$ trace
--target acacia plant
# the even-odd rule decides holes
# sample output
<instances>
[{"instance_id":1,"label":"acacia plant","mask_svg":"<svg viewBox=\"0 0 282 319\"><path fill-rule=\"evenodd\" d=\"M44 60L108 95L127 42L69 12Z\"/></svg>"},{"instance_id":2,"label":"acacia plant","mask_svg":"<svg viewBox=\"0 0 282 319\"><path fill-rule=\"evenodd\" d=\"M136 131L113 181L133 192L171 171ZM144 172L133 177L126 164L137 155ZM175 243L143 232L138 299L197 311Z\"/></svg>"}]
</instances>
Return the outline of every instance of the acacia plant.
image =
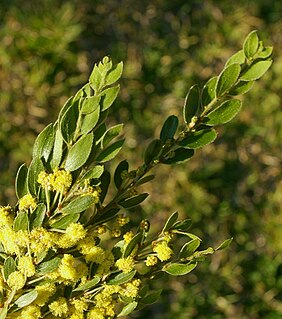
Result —
<instances>
[{"instance_id":1,"label":"acacia plant","mask_svg":"<svg viewBox=\"0 0 282 319\"><path fill-rule=\"evenodd\" d=\"M116 83L122 75L123 62L114 65L108 56L94 66L88 83L81 88L74 97L69 98L61 110L56 122L47 126L36 139L30 165L23 164L17 172L15 189L18 200L16 206L1 206L0 211L0 308L0 319L10 318L29 319L46 318L96 319L115 318L125 316L157 300L161 291L149 291L148 281L161 280L165 273L174 276L189 274L207 256L228 246L232 239L228 239L216 248L200 249L201 239L190 232L191 220L179 220L177 211L173 213L157 233L150 232L149 220L141 220L138 228L130 225L131 208L141 204L149 194L138 192L138 187L153 180L151 172L156 166L176 164L190 159L195 151L214 141L217 136L216 127L230 121L240 111L242 102L236 96L246 93L271 65L272 47L264 47L255 30L247 36L242 49L231 57L220 74L212 78L201 88L197 85L192 86L187 95L183 109L183 120L181 124L177 116L171 114L164 123L159 138L153 139L145 151L142 165L131 170L126 160L120 162L114 170L108 166L122 148L124 140L121 136L123 124L107 127L107 117L120 88ZM187 241L177 250L175 243L181 237ZM115 189L110 191L111 196L106 196L110 187ZM110 171L114 171L112 184Z\"/></svg>"}]
</instances>

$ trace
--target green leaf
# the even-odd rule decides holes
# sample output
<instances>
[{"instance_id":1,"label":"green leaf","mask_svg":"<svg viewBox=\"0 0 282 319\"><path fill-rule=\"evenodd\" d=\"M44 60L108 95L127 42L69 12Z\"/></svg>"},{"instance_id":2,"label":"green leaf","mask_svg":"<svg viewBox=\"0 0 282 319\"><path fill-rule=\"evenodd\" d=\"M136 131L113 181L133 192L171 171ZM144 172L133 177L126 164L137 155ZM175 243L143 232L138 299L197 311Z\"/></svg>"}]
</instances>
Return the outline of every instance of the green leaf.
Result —
<instances>
[{"instance_id":1,"label":"green leaf","mask_svg":"<svg viewBox=\"0 0 282 319\"><path fill-rule=\"evenodd\" d=\"M135 185L136 187L146 183L154 179L155 177L155 175L147 175L149 176L145 176L136 182Z\"/></svg>"},{"instance_id":2,"label":"green leaf","mask_svg":"<svg viewBox=\"0 0 282 319\"><path fill-rule=\"evenodd\" d=\"M256 58L265 59L269 58L271 55L273 51L273 47L265 47L261 52L257 53Z\"/></svg>"},{"instance_id":3,"label":"green leaf","mask_svg":"<svg viewBox=\"0 0 282 319\"><path fill-rule=\"evenodd\" d=\"M112 208L103 212L103 214L99 216L95 216L95 218L92 224L95 225L99 225L106 222L111 220L115 218L117 214L120 210L120 208Z\"/></svg>"},{"instance_id":4,"label":"green leaf","mask_svg":"<svg viewBox=\"0 0 282 319\"><path fill-rule=\"evenodd\" d=\"M60 130L58 129L56 132L55 136L55 140L54 144L52 157L51 164L52 169L58 168L60 165L62 159L63 151L63 138Z\"/></svg>"},{"instance_id":5,"label":"green leaf","mask_svg":"<svg viewBox=\"0 0 282 319\"><path fill-rule=\"evenodd\" d=\"M119 85L112 87L108 88L102 92L101 105L101 110L104 111L108 109L113 103L117 97L118 94L120 89L120 85Z\"/></svg>"},{"instance_id":6,"label":"green leaf","mask_svg":"<svg viewBox=\"0 0 282 319\"><path fill-rule=\"evenodd\" d=\"M114 83L119 80L122 74L123 70L123 62L120 62L111 69L108 73L106 77L105 85L110 85Z\"/></svg>"},{"instance_id":7,"label":"green leaf","mask_svg":"<svg viewBox=\"0 0 282 319\"><path fill-rule=\"evenodd\" d=\"M245 81L253 81L258 79L263 76L268 69L269 69L272 63L272 61L258 61L250 66L246 71L240 78L240 80Z\"/></svg>"},{"instance_id":8,"label":"green leaf","mask_svg":"<svg viewBox=\"0 0 282 319\"><path fill-rule=\"evenodd\" d=\"M216 86L216 97L220 97L226 94L232 87L237 81L240 74L241 68L239 64L234 63L226 67L220 74L217 81Z\"/></svg>"},{"instance_id":9,"label":"green leaf","mask_svg":"<svg viewBox=\"0 0 282 319\"><path fill-rule=\"evenodd\" d=\"M91 97L83 98L81 100L81 108L80 110L82 114L87 114L91 113L97 109L99 105L101 97L99 96L89 96Z\"/></svg>"},{"instance_id":10,"label":"green leaf","mask_svg":"<svg viewBox=\"0 0 282 319\"><path fill-rule=\"evenodd\" d=\"M131 208L138 205L144 201L148 196L150 194L146 193L141 193L143 194L136 195L131 197L127 199L125 199L119 202L118 204L124 208Z\"/></svg>"},{"instance_id":11,"label":"green leaf","mask_svg":"<svg viewBox=\"0 0 282 319\"><path fill-rule=\"evenodd\" d=\"M213 129L205 129L193 132L189 132L187 136L179 143L179 145L186 148L195 149L200 148L211 143L216 139L217 135L216 131Z\"/></svg>"},{"instance_id":12,"label":"green leaf","mask_svg":"<svg viewBox=\"0 0 282 319\"><path fill-rule=\"evenodd\" d=\"M74 292L79 291L83 291L88 290L94 287L100 282L101 278L97 276L94 277L94 278L84 284L79 286L72 291Z\"/></svg>"},{"instance_id":13,"label":"green leaf","mask_svg":"<svg viewBox=\"0 0 282 319\"><path fill-rule=\"evenodd\" d=\"M210 113L208 115L204 120L205 124L214 126L215 125L219 125L224 124L228 122L234 118L240 110L241 108L242 103L240 100L234 99L232 100L228 100L223 103L216 109Z\"/></svg>"},{"instance_id":14,"label":"green leaf","mask_svg":"<svg viewBox=\"0 0 282 319\"><path fill-rule=\"evenodd\" d=\"M31 220L31 229L38 227L41 227L43 223L44 219L46 215L46 208L45 204L41 203L40 202L33 213L32 212L32 216L35 219Z\"/></svg>"},{"instance_id":15,"label":"green leaf","mask_svg":"<svg viewBox=\"0 0 282 319\"><path fill-rule=\"evenodd\" d=\"M177 220L178 218L178 212L174 212L167 220L162 230L162 234L163 233L171 229Z\"/></svg>"},{"instance_id":16,"label":"green leaf","mask_svg":"<svg viewBox=\"0 0 282 319\"><path fill-rule=\"evenodd\" d=\"M78 197L73 200L66 205L66 206L61 209L61 213L66 214L64 215L71 214L76 214L81 212L87 209L93 205L96 201L96 199L91 195L85 195Z\"/></svg>"},{"instance_id":17,"label":"green leaf","mask_svg":"<svg viewBox=\"0 0 282 319\"><path fill-rule=\"evenodd\" d=\"M20 212L16 217L14 220L13 225L14 232L15 231L24 230L28 230L29 228L29 221L28 214L25 212Z\"/></svg>"},{"instance_id":18,"label":"green leaf","mask_svg":"<svg viewBox=\"0 0 282 319\"><path fill-rule=\"evenodd\" d=\"M215 99L216 95L216 86L218 77L212 77L212 78L208 80L208 81L204 86L202 92L201 101L202 99L202 105L203 107L208 105L211 101Z\"/></svg>"},{"instance_id":19,"label":"green leaf","mask_svg":"<svg viewBox=\"0 0 282 319\"><path fill-rule=\"evenodd\" d=\"M234 86L229 92L229 95L235 95L233 96L244 94L249 91L252 87L254 83L254 81L245 82L243 81L239 81L239 83Z\"/></svg>"},{"instance_id":20,"label":"green leaf","mask_svg":"<svg viewBox=\"0 0 282 319\"><path fill-rule=\"evenodd\" d=\"M198 85L195 85L190 88L188 93L185 99L183 111L183 115L185 123L188 124L190 123L192 118L196 115L199 107L199 103L200 93Z\"/></svg>"},{"instance_id":21,"label":"green leaf","mask_svg":"<svg viewBox=\"0 0 282 319\"><path fill-rule=\"evenodd\" d=\"M112 144L105 149L97 156L96 161L102 163L106 162L112 159L118 154L121 149L123 145L125 140L123 139L118 141L117 141Z\"/></svg>"},{"instance_id":22,"label":"green leaf","mask_svg":"<svg viewBox=\"0 0 282 319\"><path fill-rule=\"evenodd\" d=\"M178 276L185 275L189 273L196 268L197 264L197 263L184 264L176 263L172 263L163 267L163 271L164 271L169 274L174 276Z\"/></svg>"},{"instance_id":23,"label":"green leaf","mask_svg":"<svg viewBox=\"0 0 282 319\"><path fill-rule=\"evenodd\" d=\"M245 55L243 50L241 50L237 52L228 59L225 65L225 67L226 67L234 63L243 64L245 63Z\"/></svg>"},{"instance_id":24,"label":"green leaf","mask_svg":"<svg viewBox=\"0 0 282 319\"><path fill-rule=\"evenodd\" d=\"M40 158L34 158L31 163L28 169L27 180L27 182L29 193L35 196L39 187L39 185L37 181L39 173L44 170L44 167L42 162Z\"/></svg>"},{"instance_id":25,"label":"green leaf","mask_svg":"<svg viewBox=\"0 0 282 319\"><path fill-rule=\"evenodd\" d=\"M100 87L102 80L103 77L101 72L98 67L96 63L90 75L89 80L94 89L97 91Z\"/></svg>"},{"instance_id":26,"label":"green leaf","mask_svg":"<svg viewBox=\"0 0 282 319\"><path fill-rule=\"evenodd\" d=\"M102 204L104 200L107 194L107 193L111 179L111 176L109 172L108 171L104 171L100 178L101 184L100 183L101 192L100 197L100 201Z\"/></svg>"},{"instance_id":27,"label":"green leaf","mask_svg":"<svg viewBox=\"0 0 282 319\"><path fill-rule=\"evenodd\" d=\"M76 130L77 122L79 114L78 109L78 101L72 103L63 115L59 124L60 129L63 139L68 143L72 142L73 137Z\"/></svg>"},{"instance_id":28,"label":"green leaf","mask_svg":"<svg viewBox=\"0 0 282 319\"><path fill-rule=\"evenodd\" d=\"M91 152L94 137L92 132L89 134L81 137L70 149L67 155L65 166L66 171L74 171L80 168L84 165L88 158Z\"/></svg>"},{"instance_id":29,"label":"green leaf","mask_svg":"<svg viewBox=\"0 0 282 319\"><path fill-rule=\"evenodd\" d=\"M157 159L161 152L162 148L162 142L160 139L156 139L152 141L151 141L147 148L146 149L144 156L144 161L146 165L149 165L153 160Z\"/></svg>"},{"instance_id":30,"label":"green leaf","mask_svg":"<svg viewBox=\"0 0 282 319\"><path fill-rule=\"evenodd\" d=\"M16 305L20 308L21 308L25 307L29 305L37 298L38 294L39 293L35 290L33 290L19 297L15 302Z\"/></svg>"},{"instance_id":31,"label":"green leaf","mask_svg":"<svg viewBox=\"0 0 282 319\"><path fill-rule=\"evenodd\" d=\"M194 239L184 245L181 250L179 254L179 258L186 258L192 255L197 249L200 245L201 241L198 239Z\"/></svg>"},{"instance_id":32,"label":"green leaf","mask_svg":"<svg viewBox=\"0 0 282 319\"><path fill-rule=\"evenodd\" d=\"M162 292L162 289L159 290L151 292L141 299L141 301L142 303L147 305L150 304L156 303L159 299Z\"/></svg>"},{"instance_id":33,"label":"green leaf","mask_svg":"<svg viewBox=\"0 0 282 319\"><path fill-rule=\"evenodd\" d=\"M49 124L38 136L35 141L33 149L33 156L34 158L38 157L39 158L43 157L46 162L47 162L52 151L54 143L54 133L55 135L53 124Z\"/></svg>"},{"instance_id":34,"label":"green leaf","mask_svg":"<svg viewBox=\"0 0 282 319\"><path fill-rule=\"evenodd\" d=\"M229 238L231 239L228 239L223 242L215 249L216 251L225 249L225 248L229 247L233 240L233 238Z\"/></svg>"},{"instance_id":35,"label":"green leaf","mask_svg":"<svg viewBox=\"0 0 282 319\"><path fill-rule=\"evenodd\" d=\"M70 214L65 216L64 216L55 222L50 225L52 228L65 230L71 223L75 223L79 220L80 216L80 214Z\"/></svg>"},{"instance_id":36,"label":"green leaf","mask_svg":"<svg viewBox=\"0 0 282 319\"><path fill-rule=\"evenodd\" d=\"M7 307L3 307L2 309L1 307L0 314L0 319L5 319L7 315L8 309Z\"/></svg>"},{"instance_id":37,"label":"green leaf","mask_svg":"<svg viewBox=\"0 0 282 319\"><path fill-rule=\"evenodd\" d=\"M178 126L178 124L179 122L177 117L173 115L172 115L168 117L164 123L160 133L160 141L161 139L162 143L166 143L167 140L173 139L175 133L176 133Z\"/></svg>"},{"instance_id":38,"label":"green leaf","mask_svg":"<svg viewBox=\"0 0 282 319\"><path fill-rule=\"evenodd\" d=\"M173 152L173 156L169 158L162 160L161 163L166 164L175 164L183 162L191 158L194 154L194 150L190 149L182 148L182 147L177 149Z\"/></svg>"},{"instance_id":39,"label":"green leaf","mask_svg":"<svg viewBox=\"0 0 282 319\"><path fill-rule=\"evenodd\" d=\"M125 306L124 306L122 310L117 316L118 317L126 316L133 312L137 306L139 304L135 301L131 302Z\"/></svg>"},{"instance_id":40,"label":"green leaf","mask_svg":"<svg viewBox=\"0 0 282 319\"><path fill-rule=\"evenodd\" d=\"M127 273L123 273L123 272L118 274L113 278L108 281L107 284L110 285L121 285L129 281L135 276L136 272L136 270L132 270L131 272Z\"/></svg>"},{"instance_id":41,"label":"green leaf","mask_svg":"<svg viewBox=\"0 0 282 319\"><path fill-rule=\"evenodd\" d=\"M16 272L16 265L15 260L11 257L9 257L5 259L3 267L3 273L5 281L7 281L8 278L10 274L14 272L15 270Z\"/></svg>"},{"instance_id":42,"label":"green leaf","mask_svg":"<svg viewBox=\"0 0 282 319\"><path fill-rule=\"evenodd\" d=\"M96 179L100 178L104 171L104 166L102 165L95 165L93 168L86 172L86 173L83 177L82 179Z\"/></svg>"},{"instance_id":43,"label":"green leaf","mask_svg":"<svg viewBox=\"0 0 282 319\"><path fill-rule=\"evenodd\" d=\"M124 258L128 257L132 253L136 246L137 245L141 242L143 235L141 232L139 233L137 233L126 246L124 251L123 256Z\"/></svg>"},{"instance_id":44,"label":"green leaf","mask_svg":"<svg viewBox=\"0 0 282 319\"><path fill-rule=\"evenodd\" d=\"M28 193L27 180L28 167L24 164L22 164L19 168L16 176L15 185L15 190L17 198L19 199L21 198Z\"/></svg>"},{"instance_id":45,"label":"green leaf","mask_svg":"<svg viewBox=\"0 0 282 319\"><path fill-rule=\"evenodd\" d=\"M85 135L87 134L94 129L98 122L100 117L100 106L98 106L94 111L90 113L85 115L82 120L82 123L80 128L81 134Z\"/></svg>"},{"instance_id":46,"label":"green leaf","mask_svg":"<svg viewBox=\"0 0 282 319\"><path fill-rule=\"evenodd\" d=\"M191 219L184 219L186 220L181 220L176 222L173 227L173 229L183 231L185 231L189 229L192 223Z\"/></svg>"},{"instance_id":47,"label":"green leaf","mask_svg":"<svg viewBox=\"0 0 282 319\"><path fill-rule=\"evenodd\" d=\"M57 257L54 258L48 261L40 263L37 267L36 273L39 275L44 275L54 271L58 268L61 262L61 258Z\"/></svg>"},{"instance_id":48,"label":"green leaf","mask_svg":"<svg viewBox=\"0 0 282 319\"><path fill-rule=\"evenodd\" d=\"M255 31L250 32L246 38L243 45L243 48L245 56L249 59L253 58L257 51L259 46L259 40L256 29Z\"/></svg>"},{"instance_id":49,"label":"green leaf","mask_svg":"<svg viewBox=\"0 0 282 319\"><path fill-rule=\"evenodd\" d=\"M127 161L125 160L124 160L120 162L116 168L114 175L114 182L117 189L119 189L122 184L123 180L121 176L122 172L126 171L127 172L129 168L129 165Z\"/></svg>"},{"instance_id":50,"label":"green leaf","mask_svg":"<svg viewBox=\"0 0 282 319\"><path fill-rule=\"evenodd\" d=\"M119 135L122 130L124 126L124 124L119 124L117 125L112 127L107 130L102 138L101 143L102 149L110 143L113 139Z\"/></svg>"}]
</instances>

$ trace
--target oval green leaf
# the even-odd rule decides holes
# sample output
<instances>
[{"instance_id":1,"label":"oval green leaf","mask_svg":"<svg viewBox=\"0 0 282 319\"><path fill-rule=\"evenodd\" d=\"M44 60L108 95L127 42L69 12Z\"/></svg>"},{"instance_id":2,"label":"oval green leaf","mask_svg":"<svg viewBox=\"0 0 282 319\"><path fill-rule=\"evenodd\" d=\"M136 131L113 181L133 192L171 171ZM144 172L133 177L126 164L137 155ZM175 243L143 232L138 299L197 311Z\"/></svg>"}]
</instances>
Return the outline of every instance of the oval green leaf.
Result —
<instances>
[{"instance_id":1,"label":"oval green leaf","mask_svg":"<svg viewBox=\"0 0 282 319\"><path fill-rule=\"evenodd\" d=\"M83 117L82 122L80 129L81 133L84 135L88 134L88 133L94 129L98 122L100 117L100 106L98 106L94 111L88 114L87 114Z\"/></svg>"},{"instance_id":2,"label":"oval green leaf","mask_svg":"<svg viewBox=\"0 0 282 319\"><path fill-rule=\"evenodd\" d=\"M19 199L28 193L27 180L28 167L24 164L22 164L19 168L16 176L15 185L15 190L17 198Z\"/></svg>"},{"instance_id":3,"label":"oval green leaf","mask_svg":"<svg viewBox=\"0 0 282 319\"><path fill-rule=\"evenodd\" d=\"M174 212L167 220L162 230L162 233L171 229L176 222L178 218L178 212Z\"/></svg>"},{"instance_id":4,"label":"oval green leaf","mask_svg":"<svg viewBox=\"0 0 282 319\"><path fill-rule=\"evenodd\" d=\"M54 258L48 261L40 263L37 267L36 272L39 275L44 275L51 272L55 271L59 266L61 262L61 258L57 257Z\"/></svg>"},{"instance_id":5,"label":"oval green leaf","mask_svg":"<svg viewBox=\"0 0 282 319\"><path fill-rule=\"evenodd\" d=\"M48 126L43 129L43 130L38 136L35 141L33 149L33 158L37 157L39 158L43 157L46 162L47 162L50 155L52 151L54 143L54 136L55 134L53 124L49 124Z\"/></svg>"},{"instance_id":6,"label":"oval green leaf","mask_svg":"<svg viewBox=\"0 0 282 319\"><path fill-rule=\"evenodd\" d=\"M125 160L124 160L120 162L116 168L114 175L114 182L117 189L122 185L123 180L121 176L122 172L126 171L127 172L129 168L129 165L127 161Z\"/></svg>"},{"instance_id":7,"label":"oval green leaf","mask_svg":"<svg viewBox=\"0 0 282 319\"><path fill-rule=\"evenodd\" d=\"M124 307L121 312L116 316L118 317L126 316L128 315L134 311L138 304L136 301L134 301L130 303L125 306Z\"/></svg>"},{"instance_id":8,"label":"oval green leaf","mask_svg":"<svg viewBox=\"0 0 282 319\"><path fill-rule=\"evenodd\" d=\"M124 126L124 124L119 124L117 125L112 127L107 130L101 140L101 145L102 149L106 146L116 137L120 134Z\"/></svg>"},{"instance_id":9,"label":"oval green leaf","mask_svg":"<svg viewBox=\"0 0 282 319\"><path fill-rule=\"evenodd\" d=\"M55 135L55 139L52 156L51 165L52 169L58 168L60 165L62 159L63 151L63 138L60 130L57 130Z\"/></svg>"},{"instance_id":10,"label":"oval green leaf","mask_svg":"<svg viewBox=\"0 0 282 319\"><path fill-rule=\"evenodd\" d=\"M106 110L112 105L116 98L118 94L120 89L120 85L116 85L118 86L111 87L103 91L101 101L101 110L104 111Z\"/></svg>"},{"instance_id":11,"label":"oval green leaf","mask_svg":"<svg viewBox=\"0 0 282 319\"><path fill-rule=\"evenodd\" d=\"M173 263L166 265L163 269L163 271L173 276L178 276L185 275L189 273L196 268L197 264L197 263L184 264L176 263Z\"/></svg>"},{"instance_id":12,"label":"oval green leaf","mask_svg":"<svg viewBox=\"0 0 282 319\"><path fill-rule=\"evenodd\" d=\"M216 131L213 129L205 129L194 132L188 133L187 137L186 137L178 144L181 146L186 148L195 149L200 148L211 143L216 139L217 135Z\"/></svg>"},{"instance_id":13,"label":"oval green leaf","mask_svg":"<svg viewBox=\"0 0 282 319\"><path fill-rule=\"evenodd\" d=\"M148 196L150 194L146 193L142 193L131 197L127 199L120 201L118 204L124 208L131 208L138 205L144 201Z\"/></svg>"},{"instance_id":14,"label":"oval green leaf","mask_svg":"<svg viewBox=\"0 0 282 319\"><path fill-rule=\"evenodd\" d=\"M16 265L15 260L11 257L9 257L5 259L3 267L3 273L5 281L7 281L8 278L10 274L14 272L15 270L16 272Z\"/></svg>"},{"instance_id":15,"label":"oval green leaf","mask_svg":"<svg viewBox=\"0 0 282 319\"><path fill-rule=\"evenodd\" d=\"M31 229L38 227L41 227L43 223L44 219L46 215L46 209L47 211L45 204L41 203L40 202L33 213L32 212Z\"/></svg>"},{"instance_id":16,"label":"oval green leaf","mask_svg":"<svg viewBox=\"0 0 282 319\"><path fill-rule=\"evenodd\" d=\"M94 277L94 278L84 284L80 286L79 286L72 291L74 292L79 291L83 291L91 289L94 287L100 282L101 278L97 276Z\"/></svg>"},{"instance_id":17,"label":"oval green leaf","mask_svg":"<svg viewBox=\"0 0 282 319\"><path fill-rule=\"evenodd\" d=\"M272 61L258 61L250 66L246 71L240 78L240 80L245 81L253 81L258 79L263 76L268 69L269 69L272 63Z\"/></svg>"},{"instance_id":18,"label":"oval green leaf","mask_svg":"<svg viewBox=\"0 0 282 319\"><path fill-rule=\"evenodd\" d=\"M215 99L216 95L216 89L217 77L212 77L212 78L208 80L208 81L204 86L202 92L201 100L202 104L203 107L207 106L211 101Z\"/></svg>"},{"instance_id":19,"label":"oval green leaf","mask_svg":"<svg viewBox=\"0 0 282 319\"><path fill-rule=\"evenodd\" d=\"M65 216L64 216L55 222L50 225L52 228L65 230L71 223L75 223L79 220L80 216L80 214L70 214Z\"/></svg>"},{"instance_id":20,"label":"oval green leaf","mask_svg":"<svg viewBox=\"0 0 282 319\"><path fill-rule=\"evenodd\" d=\"M225 65L226 67L234 63L243 64L244 64L245 60L245 58L246 58L243 50L241 50L237 52L228 59Z\"/></svg>"},{"instance_id":21,"label":"oval green leaf","mask_svg":"<svg viewBox=\"0 0 282 319\"><path fill-rule=\"evenodd\" d=\"M39 293L35 290L33 290L19 297L15 302L16 305L20 308L21 308L25 307L29 305L37 298L38 294Z\"/></svg>"},{"instance_id":22,"label":"oval green leaf","mask_svg":"<svg viewBox=\"0 0 282 319\"><path fill-rule=\"evenodd\" d=\"M125 140L123 139L116 142L115 142L102 151L96 158L97 162L103 163L108 161L114 158L120 151L123 145Z\"/></svg>"},{"instance_id":23,"label":"oval green leaf","mask_svg":"<svg viewBox=\"0 0 282 319\"><path fill-rule=\"evenodd\" d=\"M178 118L174 115L172 115L168 117L164 123L160 133L160 141L161 139L162 143L166 143L167 140L173 139L175 133L176 133L178 126L178 122L179 124Z\"/></svg>"},{"instance_id":24,"label":"oval green leaf","mask_svg":"<svg viewBox=\"0 0 282 319\"><path fill-rule=\"evenodd\" d=\"M243 48L245 56L249 59L253 58L257 51L259 46L259 40L256 29L255 31L250 32L246 38L243 45Z\"/></svg>"},{"instance_id":25,"label":"oval green leaf","mask_svg":"<svg viewBox=\"0 0 282 319\"><path fill-rule=\"evenodd\" d=\"M119 80L122 74L123 70L123 62L119 62L121 63L116 64L108 73L106 77L105 83L106 85L110 85L114 83Z\"/></svg>"},{"instance_id":26,"label":"oval green leaf","mask_svg":"<svg viewBox=\"0 0 282 319\"><path fill-rule=\"evenodd\" d=\"M33 159L28 169L27 180L28 187L29 193L35 196L39 187L39 185L37 181L39 173L44 170L44 167L42 162L41 159L36 157L36 158Z\"/></svg>"},{"instance_id":27,"label":"oval green leaf","mask_svg":"<svg viewBox=\"0 0 282 319\"><path fill-rule=\"evenodd\" d=\"M135 276L136 272L136 270L132 270L131 272L127 273L123 273L123 272L118 274L113 278L108 281L107 284L110 285L121 285L129 281Z\"/></svg>"},{"instance_id":28,"label":"oval green leaf","mask_svg":"<svg viewBox=\"0 0 282 319\"><path fill-rule=\"evenodd\" d=\"M94 111L98 108L101 97L99 96L89 96L91 97L82 98L81 101L81 106L80 110L82 114L88 114Z\"/></svg>"},{"instance_id":29,"label":"oval green leaf","mask_svg":"<svg viewBox=\"0 0 282 319\"><path fill-rule=\"evenodd\" d=\"M155 159L157 159L161 152L162 148L162 142L160 139L156 139L152 141L151 141L147 148L146 149L144 155L144 161L146 165L148 165Z\"/></svg>"},{"instance_id":30,"label":"oval green leaf","mask_svg":"<svg viewBox=\"0 0 282 319\"><path fill-rule=\"evenodd\" d=\"M189 90L184 103L183 114L184 120L186 124L189 124L191 120L197 113L199 107L199 103L200 93L198 85L193 85Z\"/></svg>"},{"instance_id":31,"label":"oval green leaf","mask_svg":"<svg viewBox=\"0 0 282 319\"><path fill-rule=\"evenodd\" d=\"M29 228L29 218L27 213L25 212L20 212L16 217L14 220L13 225L14 232L15 231L24 230L28 230Z\"/></svg>"},{"instance_id":32,"label":"oval green leaf","mask_svg":"<svg viewBox=\"0 0 282 319\"><path fill-rule=\"evenodd\" d=\"M233 240L233 238L229 238L231 239L228 239L221 243L215 250L222 250L228 247L229 247Z\"/></svg>"},{"instance_id":33,"label":"oval green leaf","mask_svg":"<svg viewBox=\"0 0 282 319\"><path fill-rule=\"evenodd\" d=\"M182 258L186 258L192 255L197 249L200 245L201 241L198 239L194 239L184 245L180 251L179 256L180 260Z\"/></svg>"},{"instance_id":34,"label":"oval green leaf","mask_svg":"<svg viewBox=\"0 0 282 319\"><path fill-rule=\"evenodd\" d=\"M86 196L81 196L76 198L70 202L64 207L62 208L60 212L66 215L69 214L76 214L81 212L87 209L93 205L96 201L96 199L91 195L84 195Z\"/></svg>"},{"instance_id":35,"label":"oval green leaf","mask_svg":"<svg viewBox=\"0 0 282 319\"><path fill-rule=\"evenodd\" d=\"M216 97L220 97L226 94L232 87L236 82L237 81L240 74L241 68L239 64L235 63L226 67L221 73L218 78L216 85Z\"/></svg>"},{"instance_id":36,"label":"oval green leaf","mask_svg":"<svg viewBox=\"0 0 282 319\"><path fill-rule=\"evenodd\" d=\"M139 233L137 233L126 246L124 251L123 256L125 258L129 256L130 256L130 255L135 248L137 244L138 245L141 242L143 235L141 232Z\"/></svg>"},{"instance_id":37,"label":"oval green leaf","mask_svg":"<svg viewBox=\"0 0 282 319\"><path fill-rule=\"evenodd\" d=\"M162 163L165 164L175 164L183 162L191 158L194 154L194 150L192 149L187 149L182 147L180 148L179 148L174 151L174 155L173 157L162 160Z\"/></svg>"}]
</instances>

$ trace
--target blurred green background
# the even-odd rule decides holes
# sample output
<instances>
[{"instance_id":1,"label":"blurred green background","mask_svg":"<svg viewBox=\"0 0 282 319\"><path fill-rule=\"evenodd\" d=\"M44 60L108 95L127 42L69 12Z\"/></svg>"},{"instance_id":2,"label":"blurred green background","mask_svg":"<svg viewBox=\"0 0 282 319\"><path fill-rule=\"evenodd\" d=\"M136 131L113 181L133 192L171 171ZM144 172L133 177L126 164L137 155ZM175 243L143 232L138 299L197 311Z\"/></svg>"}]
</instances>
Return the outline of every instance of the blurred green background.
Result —
<instances>
[{"instance_id":1,"label":"blurred green background","mask_svg":"<svg viewBox=\"0 0 282 319\"><path fill-rule=\"evenodd\" d=\"M148 187L151 197L143 206L143 216L161 223L174 209L193 220L192 231L203 238L204 246L214 245L234 235L234 241L230 249L217 254L202 264L191 274L185 277L167 280L161 302L145 309L132 317L136 318L173 319L200 318L255 319L259 318L276 319L282 318L282 194L281 165L282 116L281 109L282 57L282 2L272 0L238 1L156 0L115 0L101 1L91 0L69 1L47 0L36 1L20 0L0 0L0 167L0 200L1 204L16 203L13 187L16 170L22 162L29 162L35 137L47 123L54 120L67 97L71 95L86 81L94 63L107 54L116 62L123 60L125 64L121 93L111 116L112 123L125 122L127 141L120 159L128 158L133 167L141 161L141 155L151 137L158 135L163 122L169 114L180 115L185 95L192 84L202 84L210 77L219 73L227 58L241 48L245 36L253 29L257 29L267 45L274 45L274 65L244 98L244 108L238 117L220 130L217 141L196 154L192 160L181 166L156 168L157 179Z\"/></svg>"}]
</instances>

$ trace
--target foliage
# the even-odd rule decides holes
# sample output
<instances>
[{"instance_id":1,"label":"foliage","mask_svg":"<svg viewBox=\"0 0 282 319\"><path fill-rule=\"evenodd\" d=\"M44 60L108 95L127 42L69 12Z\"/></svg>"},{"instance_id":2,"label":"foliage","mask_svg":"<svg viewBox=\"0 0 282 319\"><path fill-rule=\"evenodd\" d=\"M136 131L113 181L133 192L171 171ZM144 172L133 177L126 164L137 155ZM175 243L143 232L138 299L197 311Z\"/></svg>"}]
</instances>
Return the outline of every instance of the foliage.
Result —
<instances>
[{"instance_id":1,"label":"foliage","mask_svg":"<svg viewBox=\"0 0 282 319\"><path fill-rule=\"evenodd\" d=\"M229 246L232 239L226 240L216 248L199 249L202 239L188 231L191 225L189 219L179 220L177 211L170 216L161 230L154 234L150 230L149 220L141 220L137 230L131 227L126 231L123 226L128 224L131 209L139 205L147 198L148 193L138 193L138 185L151 181L147 174L159 164L171 165L189 160L194 154L194 149L199 149L213 142L217 135L215 127L229 122L240 111L241 101L233 97L246 92L250 89L249 83L258 80L270 68L272 48L265 47L254 30L245 40L243 48L229 59L221 73L207 81L203 88L192 86L187 95L183 109L183 126L178 129L179 119L171 115L162 126L159 139L154 139L145 150L143 164L131 171L126 161L120 162L115 170L114 177L116 190L111 198L107 193L111 185L111 173L105 164L115 158L122 148L124 141L121 137L122 125L107 127L107 118L109 110L117 96L120 87L116 83L122 75L123 62L113 65L108 56L94 66L88 82L72 97L67 100L54 123L49 124L38 136L34 144L32 160L28 167L23 164L19 169L15 184L18 201L15 207L5 206L1 208L1 280L2 318L44 317L49 318L65 317L82 319L87 311L87 318L113 318L125 316L157 300L161 292L149 292L148 283L156 279L160 281L164 273L174 276L186 275L195 269L198 263L210 255ZM187 238L180 249L174 243L180 235Z\"/></svg>"}]
</instances>

